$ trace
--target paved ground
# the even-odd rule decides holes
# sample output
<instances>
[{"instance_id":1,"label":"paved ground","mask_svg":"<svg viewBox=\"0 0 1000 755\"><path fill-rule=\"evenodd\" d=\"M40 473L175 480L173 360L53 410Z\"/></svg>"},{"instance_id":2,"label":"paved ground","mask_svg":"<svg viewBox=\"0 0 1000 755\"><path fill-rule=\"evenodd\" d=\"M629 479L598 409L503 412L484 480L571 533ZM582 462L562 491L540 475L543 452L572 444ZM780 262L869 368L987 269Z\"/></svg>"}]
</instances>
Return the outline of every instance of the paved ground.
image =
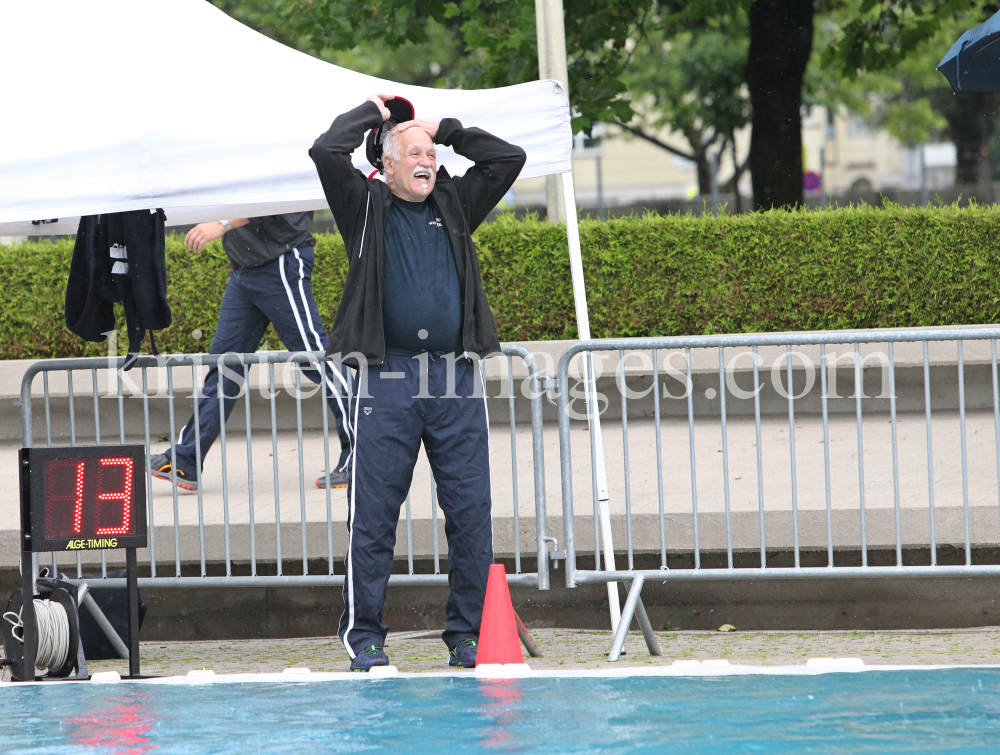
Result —
<instances>
[{"instance_id":1,"label":"paved ground","mask_svg":"<svg viewBox=\"0 0 1000 755\"><path fill-rule=\"evenodd\" d=\"M640 634L630 634L622 661L611 665L605 657L611 642L610 632L552 629L532 630L545 657L526 660L534 668L592 669L631 666L668 665L677 659L726 659L735 664L764 665L803 665L809 657L861 657L867 665L890 664L1000 664L1000 626L974 630L889 631L877 632L747 632L713 633L680 631L656 633L664 655L659 658L648 657ZM314 671L346 671L350 660L337 638L310 639L141 643L142 673L152 675L182 675L193 669L212 668L217 673L256 672L279 672L288 667L307 667ZM387 652L400 671L437 671L447 669L446 649L438 637L414 633L402 633L388 637ZM127 674L127 661L98 661L87 664L90 672L114 669Z\"/></svg>"}]
</instances>

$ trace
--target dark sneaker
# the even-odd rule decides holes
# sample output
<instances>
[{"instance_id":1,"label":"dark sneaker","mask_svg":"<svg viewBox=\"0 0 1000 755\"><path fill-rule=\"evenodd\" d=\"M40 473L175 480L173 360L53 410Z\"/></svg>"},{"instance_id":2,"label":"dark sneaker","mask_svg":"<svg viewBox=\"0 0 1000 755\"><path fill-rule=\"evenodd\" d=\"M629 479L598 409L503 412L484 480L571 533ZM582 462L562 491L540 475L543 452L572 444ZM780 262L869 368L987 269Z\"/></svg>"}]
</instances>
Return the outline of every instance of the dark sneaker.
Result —
<instances>
[{"instance_id":1,"label":"dark sneaker","mask_svg":"<svg viewBox=\"0 0 1000 755\"><path fill-rule=\"evenodd\" d=\"M350 480L350 470L339 471L331 472L329 476L330 489L343 488L348 487ZM325 471L316 481L316 486L321 489L325 489L327 477Z\"/></svg>"},{"instance_id":2,"label":"dark sneaker","mask_svg":"<svg viewBox=\"0 0 1000 755\"><path fill-rule=\"evenodd\" d=\"M389 659L381 646L375 645L371 645L366 647L351 660L350 670L356 672L366 672L375 666L386 666L390 665Z\"/></svg>"},{"instance_id":3,"label":"dark sneaker","mask_svg":"<svg viewBox=\"0 0 1000 755\"><path fill-rule=\"evenodd\" d=\"M171 458L168 454L154 454L149 459L151 475L160 479L169 481L173 481ZM197 492L198 488L197 474L192 471L187 471L178 466L176 473L176 478L177 486L184 489Z\"/></svg>"},{"instance_id":4,"label":"dark sneaker","mask_svg":"<svg viewBox=\"0 0 1000 755\"><path fill-rule=\"evenodd\" d=\"M452 648L449 654L449 666L465 668L474 668L476 665L478 642L473 639L462 639L456 646Z\"/></svg>"}]
</instances>

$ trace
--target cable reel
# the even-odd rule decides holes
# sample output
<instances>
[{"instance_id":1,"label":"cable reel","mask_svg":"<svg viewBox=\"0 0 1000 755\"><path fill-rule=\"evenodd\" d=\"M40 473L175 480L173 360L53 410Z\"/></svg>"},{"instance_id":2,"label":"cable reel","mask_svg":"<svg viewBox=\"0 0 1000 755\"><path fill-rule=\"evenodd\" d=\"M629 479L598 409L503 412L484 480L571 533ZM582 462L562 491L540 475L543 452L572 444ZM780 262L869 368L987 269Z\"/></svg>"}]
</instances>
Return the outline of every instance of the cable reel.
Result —
<instances>
[{"instance_id":1,"label":"cable reel","mask_svg":"<svg viewBox=\"0 0 1000 755\"><path fill-rule=\"evenodd\" d=\"M72 591L60 586L41 591L34 599L34 607L37 632L36 667L47 671L43 678L66 678L74 671L79 671L81 645L77 603ZM34 670L26 670L23 665L24 655L24 627L21 619L23 602L21 589L16 589L10 598L2 621L5 664L11 667L12 680L18 681L35 678Z\"/></svg>"}]
</instances>

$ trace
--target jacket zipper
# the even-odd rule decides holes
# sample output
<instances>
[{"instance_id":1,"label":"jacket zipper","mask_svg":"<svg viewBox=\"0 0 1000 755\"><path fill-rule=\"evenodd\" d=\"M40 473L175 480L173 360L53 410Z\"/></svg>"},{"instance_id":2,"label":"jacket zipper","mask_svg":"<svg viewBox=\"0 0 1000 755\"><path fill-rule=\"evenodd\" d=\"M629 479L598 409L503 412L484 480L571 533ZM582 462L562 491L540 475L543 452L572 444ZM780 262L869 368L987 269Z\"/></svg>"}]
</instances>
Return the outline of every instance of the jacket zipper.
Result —
<instances>
[{"instance_id":1,"label":"jacket zipper","mask_svg":"<svg viewBox=\"0 0 1000 755\"><path fill-rule=\"evenodd\" d=\"M359 260L363 253L364 244L367 226L368 217L371 197L370 192L368 192L367 197L366 204L365 221L363 227L363 231L359 248Z\"/></svg>"},{"instance_id":2,"label":"jacket zipper","mask_svg":"<svg viewBox=\"0 0 1000 755\"><path fill-rule=\"evenodd\" d=\"M376 285L378 313L381 324L381 334L382 342L381 346L382 354L382 364L385 364L385 349L384 320L382 317L382 309L381 305L382 295L382 286L381 267L382 259L379 250L380 246L376 237L375 251L376 259L375 263L376 273ZM384 229L385 219L392 201L390 194L384 206L384 215L382 223ZM376 223L373 229L373 234L377 236L378 228ZM366 210L366 220L367 218L367 208ZM384 239L382 243L384 246Z\"/></svg>"}]
</instances>

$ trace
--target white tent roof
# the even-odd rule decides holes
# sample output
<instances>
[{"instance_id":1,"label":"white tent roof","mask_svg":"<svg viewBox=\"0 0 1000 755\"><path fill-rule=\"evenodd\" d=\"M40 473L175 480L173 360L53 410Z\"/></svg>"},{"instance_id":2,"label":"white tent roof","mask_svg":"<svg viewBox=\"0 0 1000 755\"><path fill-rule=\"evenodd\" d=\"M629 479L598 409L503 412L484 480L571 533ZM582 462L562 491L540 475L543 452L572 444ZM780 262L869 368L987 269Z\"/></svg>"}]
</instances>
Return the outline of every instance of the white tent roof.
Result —
<instances>
[{"instance_id":1,"label":"white tent roof","mask_svg":"<svg viewBox=\"0 0 1000 755\"><path fill-rule=\"evenodd\" d=\"M338 114L353 108L374 93L400 94L413 102L418 118L435 121L448 116L487 130L525 149L528 157L522 178L570 171L571 131L567 97L558 82L542 81L494 90L442 90L400 85L328 64L282 45L233 20L204 0L5 0L0 3L0 89L5 106L0 125L0 235L73 233L80 215L159 207L166 208L168 225L323 208L327 206L307 150ZM438 160L453 173L463 173L470 163L441 147ZM362 146L353 158L358 168L370 170ZM30 220L60 218L57 225L33 226Z\"/></svg>"}]
</instances>

